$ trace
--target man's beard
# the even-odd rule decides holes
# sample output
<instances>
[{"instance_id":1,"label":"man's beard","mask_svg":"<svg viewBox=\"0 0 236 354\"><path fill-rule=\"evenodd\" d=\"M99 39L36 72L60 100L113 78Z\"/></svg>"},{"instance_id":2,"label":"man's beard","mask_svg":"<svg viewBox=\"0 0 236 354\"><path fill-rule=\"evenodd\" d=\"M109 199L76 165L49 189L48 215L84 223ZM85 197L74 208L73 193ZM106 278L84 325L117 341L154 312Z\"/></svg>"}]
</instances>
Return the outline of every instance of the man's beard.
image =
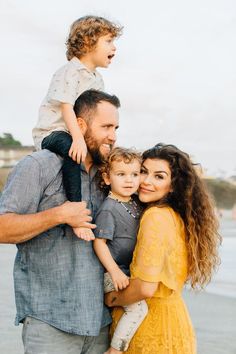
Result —
<instances>
[{"instance_id":1,"label":"man's beard","mask_svg":"<svg viewBox=\"0 0 236 354\"><path fill-rule=\"evenodd\" d=\"M84 137L87 147L88 151L92 158L94 164L96 165L100 165L106 161L107 157L107 156L102 155L99 149L100 147L100 146L96 140L92 137L92 131L89 129L88 129Z\"/></svg>"}]
</instances>

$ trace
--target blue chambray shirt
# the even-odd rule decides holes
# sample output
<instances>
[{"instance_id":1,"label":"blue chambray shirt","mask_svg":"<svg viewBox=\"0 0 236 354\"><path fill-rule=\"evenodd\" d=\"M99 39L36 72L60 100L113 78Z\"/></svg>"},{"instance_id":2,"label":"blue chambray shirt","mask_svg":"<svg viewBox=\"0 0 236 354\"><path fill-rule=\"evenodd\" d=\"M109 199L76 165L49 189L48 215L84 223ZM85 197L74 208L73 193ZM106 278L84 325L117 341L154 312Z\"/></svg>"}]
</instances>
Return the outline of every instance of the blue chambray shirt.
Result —
<instances>
[{"instance_id":1,"label":"blue chambray shirt","mask_svg":"<svg viewBox=\"0 0 236 354\"><path fill-rule=\"evenodd\" d=\"M77 238L73 233L72 229L67 225L60 225L42 233L28 241L17 245L18 251L15 259L14 272L15 297L17 310L16 321L17 326L27 315L36 318L66 332L81 335L95 336L99 334L100 328L109 324L111 320L108 309L104 306L103 283L103 269L94 252L92 242L87 242ZM66 199L63 188L61 171L62 161L58 156L46 150L42 150L26 157L18 163L11 174L0 199L0 214L11 212L21 214L27 214L36 213L62 204ZM97 188L96 177L96 167L92 167L89 174L82 168L81 174L82 182L82 195L94 217L103 199L103 193Z\"/></svg>"}]
</instances>

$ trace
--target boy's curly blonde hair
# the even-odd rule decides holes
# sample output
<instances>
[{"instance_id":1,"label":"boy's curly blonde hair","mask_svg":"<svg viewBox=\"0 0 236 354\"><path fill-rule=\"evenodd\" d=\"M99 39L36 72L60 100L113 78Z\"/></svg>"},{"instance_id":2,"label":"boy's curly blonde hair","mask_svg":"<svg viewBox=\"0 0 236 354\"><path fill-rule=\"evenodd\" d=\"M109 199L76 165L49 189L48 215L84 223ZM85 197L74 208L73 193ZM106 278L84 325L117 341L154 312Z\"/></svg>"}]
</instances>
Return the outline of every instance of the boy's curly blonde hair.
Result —
<instances>
[{"instance_id":1,"label":"boy's curly blonde hair","mask_svg":"<svg viewBox=\"0 0 236 354\"><path fill-rule=\"evenodd\" d=\"M71 26L69 36L66 42L67 50L66 55L68 60L71 60L74 56L78 58L82 57L84 55L93 49L94 49L97 43L98 39L102 36L109 34L114 38L119 37L122 33L122 27L102 17L94 16L84 16L75 21Z\"/></svg>"}]
</instances>

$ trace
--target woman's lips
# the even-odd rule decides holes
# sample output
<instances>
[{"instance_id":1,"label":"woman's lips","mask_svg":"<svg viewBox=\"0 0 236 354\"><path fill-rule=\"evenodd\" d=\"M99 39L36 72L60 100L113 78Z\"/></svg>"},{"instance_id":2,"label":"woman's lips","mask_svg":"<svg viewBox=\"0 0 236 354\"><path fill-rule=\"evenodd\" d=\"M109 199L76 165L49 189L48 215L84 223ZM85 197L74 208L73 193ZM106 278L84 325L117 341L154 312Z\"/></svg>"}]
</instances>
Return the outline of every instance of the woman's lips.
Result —
<instances>
[{"instance_id":1,"label":"woman's lips","mask_svg":"<svg viewBox=\"0 0 236 354\"><path fill-rule=\"evenodd\" d=\"M153 191L152 190L142 187L140 187L139 190L139 192L145 193L149 193Z\"/></svg>"}]
</instances>

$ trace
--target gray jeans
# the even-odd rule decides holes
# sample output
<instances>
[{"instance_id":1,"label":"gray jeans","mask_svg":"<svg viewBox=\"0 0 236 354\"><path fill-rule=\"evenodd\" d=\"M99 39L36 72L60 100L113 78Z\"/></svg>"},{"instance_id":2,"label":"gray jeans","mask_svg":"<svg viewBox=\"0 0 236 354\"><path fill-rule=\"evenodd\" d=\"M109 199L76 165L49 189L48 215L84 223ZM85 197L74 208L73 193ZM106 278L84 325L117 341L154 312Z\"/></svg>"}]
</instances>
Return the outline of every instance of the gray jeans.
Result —
<instances>
[{"instance_id":1,"label":"gray jeans","mask_svg":"<svg viewBox=\"0 0 236 354\"><path fill-rule=\"evenodd\" d=\"M103 354L108 349L109 345L108 333L109 327L107 326L101 329L100 335L96 337L90 336L83 336L67 333L57 329L39 320L27 316L24 321L22 334L22 338L24 346L24 354Z\"/></svg>"}]
</instances>

